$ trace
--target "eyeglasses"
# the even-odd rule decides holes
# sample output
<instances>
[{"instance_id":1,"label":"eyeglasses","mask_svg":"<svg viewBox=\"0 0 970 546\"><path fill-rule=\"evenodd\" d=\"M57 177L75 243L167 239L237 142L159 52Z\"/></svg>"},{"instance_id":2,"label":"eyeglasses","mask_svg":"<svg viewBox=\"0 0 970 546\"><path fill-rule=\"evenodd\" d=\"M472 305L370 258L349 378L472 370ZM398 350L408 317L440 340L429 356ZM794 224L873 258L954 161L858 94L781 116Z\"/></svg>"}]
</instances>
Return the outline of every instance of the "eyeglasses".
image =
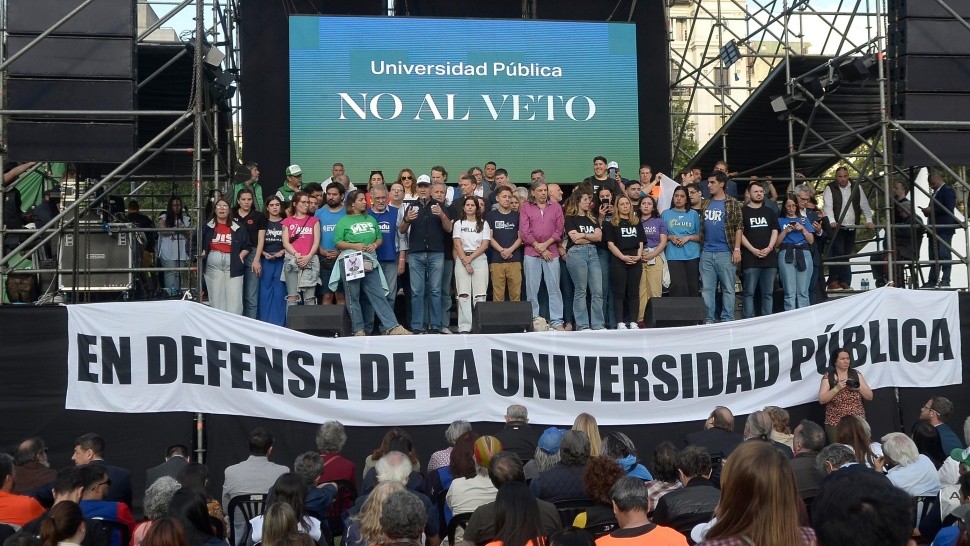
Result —
<instances>
[{"instance_id":1,"label":"eyeglasses","mask_svg":"<svg viewBox=\"0 0 970 546\"><path fill-rule=\"evenodd\" d=\"M373 194L372 199L376 201L384 200L388 199L386 195L380 195L378 196Z\"/></svg>"},{"instance_id":2,"label":"eyeglasses","mask_svg":"<svg viewBox=\"0 0 970 546\"><path fill-rule=\"evenodd\" d=\"M301 200L296 204L309 204L309 200Z\"/></svg>"},{"instance_id":3,"label":"eyeglasses","mask_svg":"<svg viewBox=\"0 0 970 546\"><path fill-rule=\"evenodd\" d=\"M928 411L932 411L936 412L936 410L931 407L925 405L920 409ZM937 413L939 413L938 411Z\"/></svg>"},{"instance_id":4,"label":"eyeglasses","mask_svg":"<svg viewBox=\"0 0 970 546\"><path fill-rule=\"evenodd\" d=\"M413 180L413 177L411 176L401 176L401 180Z\"/></svg>"},{"instance_id":5,"label":"eyeglasses","mask_svg":"<svg viewBox=\"0 0 970 546\"><path fill-rule=\"evenodd\" d=\"M104 485L109 486L111 485L111 481L110 478L105 481L97 484L95 487L98 487Z\"/></svg>"}]
</instances>

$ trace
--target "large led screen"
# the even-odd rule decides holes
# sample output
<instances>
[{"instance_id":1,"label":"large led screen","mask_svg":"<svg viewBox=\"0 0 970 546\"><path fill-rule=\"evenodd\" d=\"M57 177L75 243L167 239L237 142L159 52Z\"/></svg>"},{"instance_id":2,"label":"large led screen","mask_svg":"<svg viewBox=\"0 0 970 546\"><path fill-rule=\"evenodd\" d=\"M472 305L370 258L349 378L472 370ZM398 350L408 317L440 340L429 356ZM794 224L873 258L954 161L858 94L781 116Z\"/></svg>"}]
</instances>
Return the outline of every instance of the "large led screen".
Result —
<instances>
[{"instance_id":1,"label":"large led screen","mask_svg":"<svg viewBox=\"0 0 970 546\"><path fill-rule=\"evenodd\" d=\"M578 182L591 174L592 157L601 155L619 163L623 176L636 178L639 154L637 68L635 24L611 23L368 17L294 16L290 18L289 52L291 161L302 165L305 181L321 181L329 176L332 163L342 162L353 182L365 182L371 170L382 170L389 181L405 166L426 174L433 165L444 165L454 183L460 171L492 161L509 171L512 182L528 182L532 169L542 168L551 182Z\"/></svg>"}]
</instances>

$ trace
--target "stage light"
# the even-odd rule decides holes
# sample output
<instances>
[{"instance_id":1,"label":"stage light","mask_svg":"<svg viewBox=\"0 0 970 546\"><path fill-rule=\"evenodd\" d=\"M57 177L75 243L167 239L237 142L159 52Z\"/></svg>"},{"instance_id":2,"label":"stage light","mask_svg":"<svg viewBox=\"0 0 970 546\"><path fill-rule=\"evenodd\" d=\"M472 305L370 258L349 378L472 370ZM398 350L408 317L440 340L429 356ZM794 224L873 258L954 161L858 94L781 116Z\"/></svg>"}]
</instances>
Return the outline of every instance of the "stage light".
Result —
<instances>
[{"instance_id":1,"label":"stage light","mask_svg":"<svg viewBox=\"0 0 970 546\"><path fill-rule=\"evenodd\" d=\"M860 57L856 57L845 60L838 68L839 75L846 81L849 82L861 81L869 78L870 74L869 67L875 62L870 59Z\"/></svg>"},{"instance_id":2,"label":"stage light","mask_svg":"<svg viewBox=\"0 0 970 546\"><path fill-rule=\"evenodd\" d=\"M719 55L724 67L728 67L740 60L741 56L736 41L732 39L721 48Z\"/></svg>"}]
</instances>

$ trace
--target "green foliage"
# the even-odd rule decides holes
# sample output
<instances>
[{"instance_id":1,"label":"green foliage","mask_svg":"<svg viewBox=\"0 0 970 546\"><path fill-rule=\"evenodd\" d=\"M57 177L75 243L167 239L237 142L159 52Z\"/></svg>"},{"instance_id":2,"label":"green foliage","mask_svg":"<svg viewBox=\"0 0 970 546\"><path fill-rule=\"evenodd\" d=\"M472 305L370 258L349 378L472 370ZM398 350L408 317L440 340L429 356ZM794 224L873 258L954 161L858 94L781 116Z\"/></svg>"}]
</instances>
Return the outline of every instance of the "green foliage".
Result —
<instances>
[{"instance_id":1,"label":"green foliage","mask_svg":"<svg viewBox=\"0 0 970 546\"><path fill-rule=\"evenodd\" d=\"M687 105L684 101L674 100L671 104L671 125L673 136L672 140L673 164L673 172L669 175L674 178L677 172L685 168L698 151L698 145L696 135L696 124L691 118L686 110Z\"/></svg>"}]
</instances>

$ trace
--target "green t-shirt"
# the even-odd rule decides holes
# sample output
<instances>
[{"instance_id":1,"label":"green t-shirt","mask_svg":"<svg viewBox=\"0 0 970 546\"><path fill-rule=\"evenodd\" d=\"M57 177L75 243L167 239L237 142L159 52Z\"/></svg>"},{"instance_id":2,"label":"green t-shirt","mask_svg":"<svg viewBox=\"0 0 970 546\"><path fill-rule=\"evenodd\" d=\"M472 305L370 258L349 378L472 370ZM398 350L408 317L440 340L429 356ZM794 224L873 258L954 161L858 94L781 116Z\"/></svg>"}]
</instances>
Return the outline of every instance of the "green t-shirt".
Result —
<instances>
[{"instance_id":1,"label":"green t-shirt","mask_svg":"<svg viewBox=\"0 0 970 546\"><path fill-rule=\"evenodd\" d=\"M255 193L255 199L254 208L260 212L264 212L264 201L262 189L258 181L256 181L250 189ZM232 208L236 208L239 192L246 187L245 182L240 182L233 185ZM289 205L289 201L282 206L286 209Z\"/></svg>"},{"instance_id":2,"label":"green t-shirt","mask_svg":"<svg viewBox=\"0 0 970 546\"><path fill-rule=\"evenodd\" d=\"M373 243L382 238L377 222L373 217L367 214L360 215L345 215L337 222L334 232L335 243L342 241L355 244L360 243L367 245Z\"/></svg>"},{"instance_id":3,"label":"green t-shirt","mask_svg":"<svg viewBox=\"0 0 970 546\"><path fill-rule=\"evenodd\" d=\"M67 163L48 163L40 166L37 170L24 178L16 187L21 195L21 210L25 212L42 201L44 191L51 188L60 183L67 168Z\"/></svg>"}]
</instances>

